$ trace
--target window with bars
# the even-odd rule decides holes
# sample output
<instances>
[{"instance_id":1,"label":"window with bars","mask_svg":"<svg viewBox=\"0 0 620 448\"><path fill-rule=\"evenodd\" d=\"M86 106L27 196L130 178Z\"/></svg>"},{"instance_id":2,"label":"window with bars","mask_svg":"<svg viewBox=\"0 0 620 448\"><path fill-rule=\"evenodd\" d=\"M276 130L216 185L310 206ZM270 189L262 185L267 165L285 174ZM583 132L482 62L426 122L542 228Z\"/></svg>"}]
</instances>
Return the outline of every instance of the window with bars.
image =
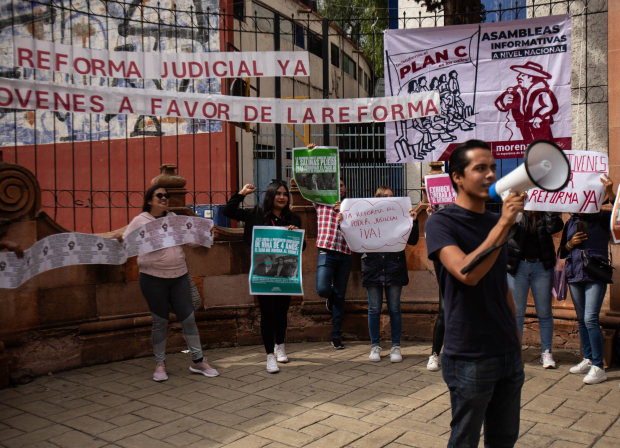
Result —
<instances>
[{"instance_id":1,"label":"window with bars","mask_svg":"<svg viewBox=\"0 0 620 448\"><path fill-rule=\"evenodd\" d=\"M351 57L349 57L346 53L342 52L343 66L343 68L344 72L348 74L355 79L356 79L357 73L357 65Z\"/></svg>"},{"instance_id":2,"label":"window with bars","mask_svg":"<svg viewBox=\"0 0 620 448\"><path fill-rule=\"evenodd\" d=\"M340 52L338 46L333 43L331 43L331 64L336 67L340 69L340 57L339 59Z\"/></svg>"}]
</instances>

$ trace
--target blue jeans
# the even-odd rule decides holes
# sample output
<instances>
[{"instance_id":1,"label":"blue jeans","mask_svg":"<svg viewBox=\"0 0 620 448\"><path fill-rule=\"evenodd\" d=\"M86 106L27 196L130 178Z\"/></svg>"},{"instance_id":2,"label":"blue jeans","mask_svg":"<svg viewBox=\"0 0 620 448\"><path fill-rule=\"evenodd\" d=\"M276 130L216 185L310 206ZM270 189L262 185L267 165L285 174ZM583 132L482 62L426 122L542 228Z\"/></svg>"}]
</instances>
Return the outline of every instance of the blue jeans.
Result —
<instances>
[{"instance_id":1,"label":"blue jeans","mask_svg":"<svg viewBox=\"0 0 620 448\"><path fill-rule=\"evenodd\" d=\"M513 447L519 437L521 391L525 378L520 350L508 354L490 358L470 359L449 356L444 353L441 359L443 378L449 388L452 412L451 431L448 448L478 448L481 428L484 423L484 448Z\"/></svg>"},{"instance_id":2,"label":"blue jeans","mask_svg":"<svg viewBox=\"0 0 620 448\"><path fill-rule=\"evenodd\" d=\"M344 315L346 289L351 269L352 261L352 255L348 255L341 252L319 249L317 268L316 286L317 294L323 298L329 298L333 306L332 312L333 322L332 338L341 338Z\"/></svg>"},{"instance_id":3,"label":"blue jeans","mask_svg":"<svg viewBox=\"0 0 620 448\"><path fill-rule=\"evenodd\" d=\"M522 341L523 337L524 318L526 312L528 292L531 286L532 294L534 299L536 312L539 320L539 325L542 351L551 350L554 330L554 321L552 311L552 295L553 269L546 270L542 262L530 263L521 260L518 265L518 269L514 277L508 273L507 277L509 287L512 294L515 306L517 324Z\"/></svg>"},{"instance_id":4,"label":"blue jeans","mask_svg":"<svg viewBox=\"0 0 620 448\"><path fill-rule=\"evenodd\" d=\"M383 291L385 288L385 293L387 305L390 316L392 347L400 346L400 342L402 330L402 320L400 306L400 298L402 289L402 285L389 285L387 286L369 286L366 288L369 302L368 319L368 324L371 343L372 347L380 346L380 319L383 300Z\"/></svg>"},{"instance_id":5,"label":"blue jeans","mask_svg":"<svg viewBox=\"0 0 620 448\"><path fill-rule=\"evenodd\" d=\"M569 284L570 291L573 303L577 316L580 339L584 358L591 360L593 365L604 369L603 357L604 347L604 340L602 332L600 328L599 319L600 312L607 288L607 284L596 282L578 282Z\"/></svg>"}]
</instances>

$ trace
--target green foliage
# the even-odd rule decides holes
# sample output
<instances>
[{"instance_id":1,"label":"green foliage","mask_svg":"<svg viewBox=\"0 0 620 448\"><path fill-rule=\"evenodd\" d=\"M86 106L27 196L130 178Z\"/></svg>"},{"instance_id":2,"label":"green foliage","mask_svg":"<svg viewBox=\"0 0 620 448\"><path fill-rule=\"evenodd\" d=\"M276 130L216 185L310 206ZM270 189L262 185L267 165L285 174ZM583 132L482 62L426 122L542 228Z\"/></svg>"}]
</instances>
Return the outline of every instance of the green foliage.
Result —
<instances>
[{"instance_id":1,"label":"green foliage","mask_svg":"<svg viewBox=\"0 0 620 448\"><path fill-rule=\"evenodd\" d=\"M331 23L338 28L362 50L364 55L374 69L376 77L383 77L383 65L384 61L383 50L383 31L389 28L388 0L320 0L318 11L322 16L330 19Z\"/></svg>"}]
</instances>

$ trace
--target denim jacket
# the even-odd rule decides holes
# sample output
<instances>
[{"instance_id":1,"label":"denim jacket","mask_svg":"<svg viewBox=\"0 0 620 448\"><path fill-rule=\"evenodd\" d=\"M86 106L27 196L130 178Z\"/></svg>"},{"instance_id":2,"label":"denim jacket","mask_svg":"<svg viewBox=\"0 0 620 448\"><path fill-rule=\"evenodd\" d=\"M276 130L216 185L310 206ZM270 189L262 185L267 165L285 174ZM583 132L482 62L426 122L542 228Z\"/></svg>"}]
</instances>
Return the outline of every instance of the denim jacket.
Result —
<instances>
[{"instance_id":1,"label":"denim jacket","mask_svg":"<svg viewBox=\"0 0 620 448\"><path fill-rule=\"evenodd\" d=\"M565 225L562 236L560 249L562 258L566 258L565 271L568 283L599 281L590 277L583 269L583 261L582 250L589 257L598 257L608 260L608 253L610 212L606 211L602 211L597 214L585 219L587 223L587 240L568 251L565 248L566 243L577 233L577 223L583 220L579 216L575 214L571 216Z\"/></svg>"}]
</instances>

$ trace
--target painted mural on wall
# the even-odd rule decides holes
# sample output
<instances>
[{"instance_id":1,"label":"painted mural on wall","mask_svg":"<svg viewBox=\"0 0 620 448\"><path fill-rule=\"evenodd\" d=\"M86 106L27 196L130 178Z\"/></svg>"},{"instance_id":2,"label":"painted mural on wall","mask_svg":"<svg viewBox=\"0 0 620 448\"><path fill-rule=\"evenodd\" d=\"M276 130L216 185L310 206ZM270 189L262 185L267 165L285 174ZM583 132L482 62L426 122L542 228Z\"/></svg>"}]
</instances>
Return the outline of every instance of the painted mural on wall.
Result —
<instances>
[{"instance_id":1,"label":"painted mural on wall","mask_svg":"<svg viewBox=\"0 0 620 448\"><path fill-rule=\"evenodd\" d=\"M12 35L21 36L88 48L116 51L207 52L220 50L219 23L219 0L121 0L114 2L98 0L11 0L0 3L0 76L10 78L72 83L76 85L102 86L218 94L221 88L219 79L172 80L114 79L100 77L76 76L29 68L14 68L13 63ZM84 114L0 109L0 146L47 144L56 142L91 141L149 136L177 135L221 131L222 126L220 121L137 115Z\"/></svg>"}]
</instances>

